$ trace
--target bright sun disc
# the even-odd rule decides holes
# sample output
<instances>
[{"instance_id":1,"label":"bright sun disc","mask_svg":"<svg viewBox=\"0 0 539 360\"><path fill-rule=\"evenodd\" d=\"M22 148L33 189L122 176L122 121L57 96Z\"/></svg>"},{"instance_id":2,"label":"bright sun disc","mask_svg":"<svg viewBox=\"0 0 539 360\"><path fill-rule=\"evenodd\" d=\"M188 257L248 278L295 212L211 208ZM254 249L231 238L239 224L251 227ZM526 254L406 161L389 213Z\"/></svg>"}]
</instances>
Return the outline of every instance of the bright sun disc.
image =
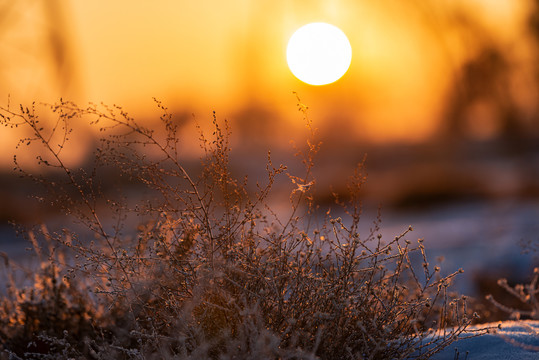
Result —
<instances>
[{"instance_id":1,"label":"bright sun disc","mask_svg":"<svg viewBox=\"0 0 539 360\"><path fill-rule=\"evenodd\" d=\"M352 57L352 49L347 37L340 29L332 25L325 23L310 23L298 29L291 37L288 43L287 50L287 59L288 65L291 71L299 80L312 85L325 85L334 82L343 76L349 68Z\"/></svg>"}]
</instances>

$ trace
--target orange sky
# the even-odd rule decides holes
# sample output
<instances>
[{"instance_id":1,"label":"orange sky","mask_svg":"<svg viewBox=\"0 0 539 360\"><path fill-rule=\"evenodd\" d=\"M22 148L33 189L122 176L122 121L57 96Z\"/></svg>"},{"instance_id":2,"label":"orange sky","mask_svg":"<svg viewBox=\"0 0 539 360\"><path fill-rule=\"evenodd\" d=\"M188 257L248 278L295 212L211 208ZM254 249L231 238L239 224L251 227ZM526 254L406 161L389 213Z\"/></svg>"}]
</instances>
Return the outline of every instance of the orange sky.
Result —
<instances>
[{"instance_id":1,"label":"orange sky","mask_svg":"<svg viewBox=\"0 0 539 360\"><path fill-rule=\"evenodd\" d=\"M8 20L1 30L2 76L1 96L5 99L10 93L12 103L36 101L54 102L60 95L84 103L89 101L121 104L135 114L155 114L152 97L157 97L173 109L206 116L213 110L230 119L244 107L258 107L268 109L292 127L303 127L291 91L297 91L305 104L310 105L312 117L323 126L334 117L350 125L348 130L373 141L403 140L410 141L423 139L437 128L446 93L457 68L474 50L451 21L452 14L463 12L502 43L515 44L526 57L522 25L526 8L523 1L503 0L362 1L354 0L263 0L191 1L166 0L152 1L75 1L50 0L56 9L45 8L46 2L22 1L4 12ZM350 38L353 54L351 67L342 79L331 85L315 87L301 83L288 71L285 54L287 40L298 27L313 21L329 22L341 28ZM63 66L56 67L51 60L59 54L50 51L52 37L64 45Z\"/></svg>"}]
</instances>

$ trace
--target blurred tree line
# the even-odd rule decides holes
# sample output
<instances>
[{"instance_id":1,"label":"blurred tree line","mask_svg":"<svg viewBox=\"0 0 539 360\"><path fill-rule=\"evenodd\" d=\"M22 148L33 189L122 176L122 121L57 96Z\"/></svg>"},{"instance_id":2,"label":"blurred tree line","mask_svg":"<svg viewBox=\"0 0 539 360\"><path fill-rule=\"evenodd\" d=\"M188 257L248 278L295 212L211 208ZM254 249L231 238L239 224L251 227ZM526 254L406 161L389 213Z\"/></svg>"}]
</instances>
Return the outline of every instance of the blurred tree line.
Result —
<instances>
[{"instance_id":1,"label":"blurred tree line","mask_svg":"<svg viewBox=\"0 0 539 360\"><path fill-rule=\"evenodd\" d=\"M539 135L539 0L530 0L530 12L525 26L527 35L532 41L527 42L532 48L528 49L531 60L526 65L532 67L528 73L523 73L522 64L514 60L512 47L516 44L501 44L494 34L490 33L462 13L454 19L463 30L461 36L466 37L466 41L474 45L474 55L465 61L458 70L447 102L442 131L450 138L461 138L469 136L473 129L473 122L478 122L479 126L487 127L476 131L481 131L495 133L495 138L506 141L508 146L519 148L523 145L522 139L535 138ZM523 104L523 97L527 98L528 104Z\"/></svg>"}]
</instances>

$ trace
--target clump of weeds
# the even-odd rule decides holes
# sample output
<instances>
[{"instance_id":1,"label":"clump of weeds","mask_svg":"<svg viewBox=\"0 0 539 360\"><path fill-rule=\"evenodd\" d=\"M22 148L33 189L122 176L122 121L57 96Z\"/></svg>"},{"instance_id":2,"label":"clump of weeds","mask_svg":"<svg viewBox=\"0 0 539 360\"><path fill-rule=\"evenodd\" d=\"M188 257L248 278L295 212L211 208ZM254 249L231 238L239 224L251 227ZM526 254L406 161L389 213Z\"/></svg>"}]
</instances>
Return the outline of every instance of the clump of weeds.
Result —
<instances>
[{"instance_id":1,"label":"clump of weeds","mask_svg":"<svg viewBox=\"0 0 539 360\"><path fill-rule=\"evenodd\" d=\"M35 113L38 106L0 109L1 125L26 129L29 136L20 140L19 147L40 146L35 174L15 160L15 169L49 190L47 201L77 221L78 230L49 231L45 226L26 233L42 263L30 286L22 287L11 280L0 307L0 358L79 359L381 359L428 358L454 341L474 319L467 309L465 298L453 297L447 289L460 270L442 277L438 266L429 265L422 241L408 241L411 227L388 241L379 234L380 221L374 221L371 229L360 235L360 189L365 180L361 166L350 176L348 201L335 201L342 217L316 206L312 195L317 182L311 175L320 146L306 107L297 99L309 136L305 145L296 149L303 170L293 174L285 165L275 165L268 151L264 177L252 192L248 178L236 178L230 168L230 130L227 122L212 116L213 132L199 131L202 159L197 171L190 170L182 153L179 124L160 102L155 102L162 113L158 125L143 126L120 107L90 104L87 108L65 101L43 107L56 120L48 125ZM81 122L96 128L100 140L91 169L69 167L64 159L73 129ZM272 189L278 181L290 189L281 201L290 205L286 216L270 207L275 195ZM118 193L105 192L106 176L121 180ZM144 188L146 197L133 196L133 192ZM56 174L53 182L46 176L47 171ZM13 264L5 257L6 268L13 269ZM419 257L419 267L410 258Z\"/></svg>"}]
</instances>

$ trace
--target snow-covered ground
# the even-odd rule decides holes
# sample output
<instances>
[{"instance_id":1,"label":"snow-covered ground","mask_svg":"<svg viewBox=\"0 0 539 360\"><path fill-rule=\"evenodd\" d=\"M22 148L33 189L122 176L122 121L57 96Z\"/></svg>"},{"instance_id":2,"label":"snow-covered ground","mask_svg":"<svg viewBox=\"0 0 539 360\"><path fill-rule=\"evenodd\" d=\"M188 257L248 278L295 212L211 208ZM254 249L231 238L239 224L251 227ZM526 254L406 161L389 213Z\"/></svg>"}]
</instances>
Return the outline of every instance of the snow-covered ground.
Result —
<instances>
[{"instance_id":1,"label":"snow-covered ground","mask_svg":"<svg viewBox=\"0 0 539 360\"><path fill-rule=\"evenodd\" d=\"M381 231L385 239L391 239L412 225L415 230L406 237L410 240L423 238L432 264L437 256L443 256L445 260L441 268L448 273L462 267L466 272L459 276L455 284L458 290L469 295L474 295L474 285L473 274L488 272L494 276L509 277L516 274L523 277L532 276L531 269L539 264L539 254L524 255L519 245L521 241L537 241L539 237L539 202L505 201L501 202L457 204L422 212L394 212L382 210L382 218ZM539 321L505 321L497 332L470 338L461 338L433 357L436 360L539 360ZM31 252L25 251L29 244L20 238L15 238L12 228L2 227L0 231L0 252L4 252L19 262L31 262L34 258ZM368 234L368 230L376 216L376 210L365 209L363 215L364 235ZM4 271L0 271L0 284L3 280ZM480 326L496 326L497 322ZM511 274L503 273L510 270Z\"/></svg>"},{"instance_id":2,"label":"snow-covered ground","mask_svg":"<svg viewBox=\"0 0 539 360\"><path fill-rule=\"evenodd\" d=\"M470 295L476 295L475 290L474 277L478 274L488 274L496 279L502 277L519 281L527 281L532 275L533 268L539 266L539 253L531 254L524 254L524 249L521 244L529 241L537 243L539 239L539 202L514 201L505 200L489 202L461 203L420 212L394 212L382 210L382 222L381 231L385 239L390 239L412 225L414 230L406 237L412 241L423 237L429 260L433 265L437 257L443 256L442 270L446 273L450 273L460 268L464 269L464 274L459 275L455 284L460 292Z\"/></svg>"},{"instance_id":3,"label":"snow-covered ground","mask_svg":"<svg viewBox=\"0 0 539 360\"><path fill-rule=\"evenodd\" d=\"M451 344L441 352L434 355L431 359L438 360L535 360L539 359L539 321L506 321L501 324L501 329L496 330L496 332L470 338L466 338L467 335L462 335L462 338ZM499 323L492 323L477 326L474 328L483 327L495 327Z\"/></svg>"}]
</instances>

